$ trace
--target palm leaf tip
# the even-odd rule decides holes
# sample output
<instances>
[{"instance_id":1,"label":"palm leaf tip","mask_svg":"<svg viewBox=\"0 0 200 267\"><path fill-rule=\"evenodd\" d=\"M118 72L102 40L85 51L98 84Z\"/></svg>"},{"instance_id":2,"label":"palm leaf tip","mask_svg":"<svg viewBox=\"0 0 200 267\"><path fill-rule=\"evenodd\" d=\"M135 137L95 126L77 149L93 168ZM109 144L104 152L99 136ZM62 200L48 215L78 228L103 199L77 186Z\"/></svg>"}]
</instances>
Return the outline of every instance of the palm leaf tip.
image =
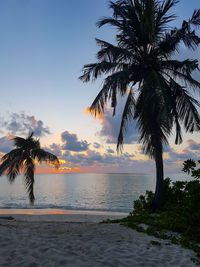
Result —
<instances>
[{"instance_id":1,"label":"palm leaf tip","mask_svg":"<svg viewBox=\"0 0 200 267\"><path fill-rule=\"evenodd\" d=\"M55 162L54 160L55 166L57 169L60 168L60 162L58 158L56 156Z\"/></svg>"},{"instance_id":2,"label":"palm leaf tip","mask_svg":"<svg viewBox=\"0 0 200 267\"><path fill-rule=\"evenodd\" d=\"M90 114L94 116L96 118L98 118L102 116L102 112L100 112L98 108L91 106L89 109Z\"/></svg>"},{"instance_id":3,"label":"palm leaf tip","mask_svg":"<svg viewBox=\"0 0 200 267\"><path fill-rule=\"evenodd\" d=\"M53 165L55 168L59 168L60 166L60 162L57 156L56 156L52 154L50 161Z\"/></svg>"},{"instance_id":4,"label":"palm leaf tip","mask_svg":"<svg viewBox=\"0 0 200 267\"><path fill-rule=\"evenodd\" d=\"M33 130L31 133L30 131L29 137L28 135L27 139L32 139L32 138L34 134Z\"/></svg>"}]
</instances>

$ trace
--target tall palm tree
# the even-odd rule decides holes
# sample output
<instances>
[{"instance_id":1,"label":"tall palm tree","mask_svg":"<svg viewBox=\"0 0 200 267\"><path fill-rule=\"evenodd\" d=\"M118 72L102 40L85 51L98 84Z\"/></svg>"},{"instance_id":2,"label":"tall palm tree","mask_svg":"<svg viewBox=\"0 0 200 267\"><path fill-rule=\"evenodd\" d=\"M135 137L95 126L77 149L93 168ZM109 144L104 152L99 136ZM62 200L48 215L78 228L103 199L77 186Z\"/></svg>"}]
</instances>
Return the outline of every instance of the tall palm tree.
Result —
<instances>
[{"instance_id":1,"label":"tall palm tree","mask_svg":"<svg viewBox=\"0 0 200 267\"><path fill-rule=\"evenodd\" d=\"M168 143L168 139L174 127L176 133L175 140L176 145L182 142L181 126L183 126L187 133L200 130L200 118L196 108L200 105L198 101L190 94L191 89L198 91L200 87L200 83L192 77L192 72L198 69L198 61L190 59L179 60L172 57L178 52L180 45L195 50L200 43L200 39L193 28L200 25L200 10L195 10L191 18L187 21L184 20L180 28L173 28L168 24L177 17L168 11L179 1L173 0L167 0L163 1L155 0L120 0L115 2L110 1L110 7L113 12L113 17L103 18L96 24L100 27L106 24L113 26L116 30L116 44L112 44L108 42L98 39L96 41L100 48L97 54L97 62L83 66L83 75L79 77L83 82L87 82L95 80L101 76L106 74L102 88L92 104L90 108L90 112L96 115L104 112L105 104L110 101L114 116L116 108L118 96L124 96L128 94L122 117L117 146L118 151L122 150L124 132L126 131L129 121L133 119L137 121L137 125L140 135L140 141L145 153L155 160L156 166L156 186L155 195L153 200L152 207L155 210L161 207L162 200L163 180L163 146Z\"/></svg>"},{"instance_id":2,"label":"tall palm tree","mask_svg":"<svg viewBox=\"0 0 200 267\"><path fill-rule=\"evenodd\" d=\"M59 167L59 162L58 158L54 155L42 149L41 149L39 140L33 138L33 132L25 139L20 137L15 137L13 138L15 149L4 155L1 160L0 169L0 176L5 172L7 174L8 178L11 183L15 180L16 176L22 171L25 177L25 183L26 189L29 195L30 202L34 204L34 199L35 201L33 186L34 188L34 181L35 161L42 163L48 163L52 165L52 163L55 167Z\"/></svg>"}]
</instances>

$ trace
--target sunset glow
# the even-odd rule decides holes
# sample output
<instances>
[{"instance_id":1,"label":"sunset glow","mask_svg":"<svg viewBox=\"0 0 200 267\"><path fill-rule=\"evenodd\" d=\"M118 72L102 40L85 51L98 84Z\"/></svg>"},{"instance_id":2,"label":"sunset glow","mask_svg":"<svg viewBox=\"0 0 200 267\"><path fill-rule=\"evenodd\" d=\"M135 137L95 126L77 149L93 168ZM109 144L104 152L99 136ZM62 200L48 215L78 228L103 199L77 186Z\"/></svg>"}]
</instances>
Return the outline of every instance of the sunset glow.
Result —
<instances>
[{"instance_id":1,"label":"sunset glow","mask_svg":"<svg viewBox=\"0 0 200 267\"><path fill-rule=\"evenodd\" d=\"M84 111L84 112L86 115L90 115L94 117L94 118L98 120L102 120L104 115L102 114L104 113L100 113L97 109L92 109L89 107L87 107Z\"/></svg>"},{"instance_id":2,"label":"sunset glow","mask_svg":"<svg viewBox=\"0 0 200 267\"><path fill-rule=\"evenodd\" d=\"M200 0L5 0L0 0L0 88L1 92L0 129L0 266L24 266L35 267L68 266L72 267L91 266L137 266L194 266L200 264L200 83Z\"/></svg>"},{"instance_id":3,"label":"sunset glow","mask_svg":"<svg viewBox=\"0 0 200 267\"><path fill-rule=\"evenodd\" d=\"M7 45L2 47L1 54L2 61L1 76L2 103L1 108L0 156L13 149L12 139L14 135L24 137L32 131L35 133L35 137L40 139L42 148L56 155L61 161L58 169L54 165L48 166L36 164L36 173L43 173L104 172L149 172L154 173L154 162L147 157L142 151L136 124L131 122L126 132L122 154L117 154L116 145L125 100L119 97L115 117L109 102L105 107L104 114L90 108L102 85L103 77L96 82L84 84L78 78L81 74L83 65L89 62L96 62L95 55L98 49L95 42L94 37L114 43L114 30L108 27L100 30L94 25L103 16L109 16L108 1L80 1L78 18L72 26L70 22L74 20L73 14L77 12L76 4L63 1L58 5L56 1L52 1L50 5L45 2L33 1L27 4L18 3L12 10L12 4L7 1L1 5L2 10L1 23L1 36ZM164 147L164 164L167 172L181 172L179 163L188 158L198 158L200 149L199 133L189 134L183 133L183 144L175 146L173 134L169 139L169 146ZM192 2L183 1L175 11L178 17L176 22L178 27L183 18L188 18L196 7L196 1ZM199 50L188 53L180 47L180 57L199 58ZM195 78L200 79L195 73ZM131 91L128 87L127 94Z\"/></svg>"}]
</instances>

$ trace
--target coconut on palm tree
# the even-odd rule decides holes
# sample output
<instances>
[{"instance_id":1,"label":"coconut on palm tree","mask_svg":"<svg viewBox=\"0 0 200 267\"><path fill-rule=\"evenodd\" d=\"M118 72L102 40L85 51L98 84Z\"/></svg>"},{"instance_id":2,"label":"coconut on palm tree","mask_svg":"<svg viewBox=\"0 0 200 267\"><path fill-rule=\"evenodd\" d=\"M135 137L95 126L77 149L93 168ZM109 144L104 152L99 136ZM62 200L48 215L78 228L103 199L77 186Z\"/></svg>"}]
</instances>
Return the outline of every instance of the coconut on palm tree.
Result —
<instances>
[{"instance_id":1,"label":"coconut on palm tree","mask_svg":"<svg viewBox=\"0 0 200 267\"><path fill-rule=\"evenodd\" d=\"M33 138L33 132L27 138L15 137L13 138L15 149L4 155L1 160L0 169L0 176L5 172L7 174L8 178L11 183L15 180L16 176L20 174L20 172L24 173L25 179L25 183L26 189L29 195L30 202L34 204L34 199L35 201L33 186L34 188L34 180L35 162L43 163L52 164L56 167L59 167L59 161L57 157L51 153L41 149L39 140Z\"/></svg>"},{"instance_id":2,"label":"coconut on palm tree","mask_svg":"<svg viewBox=\"0 0 200 267\"><path fill-rule=\"evenodd\" d=\"M194 59L177 60L177 56L180 45L195 50L200 43L200 39L195 31L195 27L200 25L200 10L195 10L191 18L187 21L183 21L180 28L172 28L169 23L175 19L175 15L169 13L170 9L179 1L173 0L167 0L163 1L153 0L121 0L114 2L110 0L110 7L113 12L112 17L104 18L96 24L100 27L108 23L116 29L116 44L112 44L108 42L98 39L96 41L100 48L97 54L97 62L90 64L84 65L83 74L80 78L83 82L88 82L94 80L106 74L101 90L95 99L90 108L91 113L95 114L104 112L105 105L110 101L114 116L117 103L117 98L128 94L126 102L122 116L120 129L118 137L117 150L122 150L124 135L130 120L136 120L142 146L144 152L156 161L156 188L152 206L154 210L160 208L162 201L163 179L163 146L168 143L168 138L174 128L175 134L175 143L179 145L182 141L181 125L187 132L200 131L200 118L196 106L200 106L199 102L191 95L191 91L199 91L200 87L200 83L192 77L193 71L198 70L198 61Z\"/></svg>"}]
</instances>

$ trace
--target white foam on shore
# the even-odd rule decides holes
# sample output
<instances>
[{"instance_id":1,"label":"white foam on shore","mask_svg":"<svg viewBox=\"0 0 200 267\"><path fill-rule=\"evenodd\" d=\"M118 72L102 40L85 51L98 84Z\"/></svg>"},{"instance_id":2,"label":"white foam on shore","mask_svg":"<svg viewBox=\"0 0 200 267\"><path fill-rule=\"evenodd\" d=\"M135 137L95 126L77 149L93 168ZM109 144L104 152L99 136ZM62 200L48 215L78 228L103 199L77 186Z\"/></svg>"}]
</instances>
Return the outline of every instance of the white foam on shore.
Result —
<instances>
[{"instance_id":1,"label":"white foam on shore","mask_svg":"<svg viewBox=\"0 0 200 267\"><path fill-rule=\"evenodd\" d=\"M112 220L116 219L120 219L127 216L129 214L127 213L116 212L100 211L78 210L69 210L49 209L0 209L0 217L5 217L10 216L17 220L24 221L52 221L52 222L56 221L75 222L100 222L108 219Z\"/></svg>"}]
</instances>

